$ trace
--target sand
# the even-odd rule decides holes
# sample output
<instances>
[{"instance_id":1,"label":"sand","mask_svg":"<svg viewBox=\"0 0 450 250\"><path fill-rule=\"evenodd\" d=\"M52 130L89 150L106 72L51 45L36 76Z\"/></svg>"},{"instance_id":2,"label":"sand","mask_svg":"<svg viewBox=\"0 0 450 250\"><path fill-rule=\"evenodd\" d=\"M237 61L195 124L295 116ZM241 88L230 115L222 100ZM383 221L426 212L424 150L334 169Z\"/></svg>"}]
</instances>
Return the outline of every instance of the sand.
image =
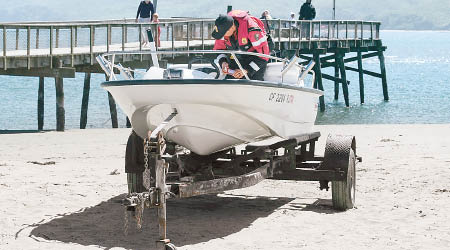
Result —
<instances>
[{"instance_id":1,"label":"sand","mask_svg":"<svg viewBox=\"0 0 450 250\"><path fill-rule=\"evenodd\" d=\"M255 186L218 195L212 195L168 201L168 236L181 249L425 249L450 249L450 125L334 125L316 127L323 134L317 147L318 154L323 153L327 133L352 134L357 137L357 154L363 157L363 162L357 165L357 208L343 212L335 212L331 207L331 192L320 191L317 182L299 182L266 180ZM0 133L0 249L154 249L154 241L158 236L154 210L145 210L143 230L137 230L131 222L128 236L124 235L124 210L119 203L126 192L126 176L123 169L125 144L130 131L126 129L93 129L84 131L72 130L64 132L24 133Z\"/></svg>"}]
</instances>

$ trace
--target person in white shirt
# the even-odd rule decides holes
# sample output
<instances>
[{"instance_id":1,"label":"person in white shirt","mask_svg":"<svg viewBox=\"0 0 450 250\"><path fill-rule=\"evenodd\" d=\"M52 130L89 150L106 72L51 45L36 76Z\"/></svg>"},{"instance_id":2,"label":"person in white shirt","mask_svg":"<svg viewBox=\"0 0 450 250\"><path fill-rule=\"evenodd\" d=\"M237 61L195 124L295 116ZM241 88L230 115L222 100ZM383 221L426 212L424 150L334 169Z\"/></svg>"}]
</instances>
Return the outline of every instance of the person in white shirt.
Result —
<instances>
[{"instance_id":1,"label":"person in white shirt","mask_svg":"<svg viewBox=\"0 0 450 250\"><path fill-rule=\"evenodd\" d=\"M295 13L293 12L290 13L289 21L290 22L286 23L286 28L291 28L292 36L294 38L298 37L298 31L296 21Z\"/></svg>"}]
</instances>

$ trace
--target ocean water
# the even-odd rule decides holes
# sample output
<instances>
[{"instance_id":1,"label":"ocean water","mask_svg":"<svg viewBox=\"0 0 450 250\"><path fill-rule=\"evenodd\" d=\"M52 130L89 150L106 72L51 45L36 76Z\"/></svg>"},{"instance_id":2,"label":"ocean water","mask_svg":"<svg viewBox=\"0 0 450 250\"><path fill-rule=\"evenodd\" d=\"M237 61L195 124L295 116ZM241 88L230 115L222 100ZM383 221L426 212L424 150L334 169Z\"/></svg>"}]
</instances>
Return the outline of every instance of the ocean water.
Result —
<instances>
[{"instance_id":1,"label":"ocean water","mask_svg":"<svg viewBox=\"0 0 450 250\"><path fill-rule=\"evenodd\" d=\"M316 124L375 124L450 123L450 31L382 31L381 36L384 45L388 46L385 56L389 97L389 102L384 102L381 79L365 75L365 104L360 105L358 72L347 72L347 76L350 81L349 90L350 108L346 108L341 89L338 102L334 100L334 83L330 81L324 81L326 112L318 114ZM380 72L378 57L363 60L363 67L369 71ZM334 69L326 69L327 74L334 75ZM353 67L357 67L357 63L353 63Z\"/></svg>"},{"instance_id":2,"label":"ocean water","mask_svg":"<svg viewBox=\"0 0 450 250\"><path fill-rule=\"evenodd\" d=\"M346 108L344 102L341 89L338 102L334 100L334 82L324 80L326 111L318 114L316 124L375 124L398 123L402 124L413 123L450 123L450 32L428 31L381 31L383 42L388 48L385 53L387 76L390 100L386 103L383 98L381 79L365 76L365 104L361 105L359 99L359 89L358 72L347 72L347 76L350 81L349 89L350 97L350 108ZM37 101L38 77L22 77L0 76L0 130L30 130L37 129ZM106 128L111 126L107 94L99 85L104 81L104 74L93 74L91 81L91 88L88 113L88 128ZM66 129L79 128L84 74L77 74L75 79L64 79L66 119ZM56 129L56 114L54 78L45 78L45 112L44 129ZM363 61L363 68L379 73L380 67L377 57ZM126 117L118 108L119 127L125 127ZM329 68L323 72L334 76L334 69Z\"/></svg>"}]
</instances>

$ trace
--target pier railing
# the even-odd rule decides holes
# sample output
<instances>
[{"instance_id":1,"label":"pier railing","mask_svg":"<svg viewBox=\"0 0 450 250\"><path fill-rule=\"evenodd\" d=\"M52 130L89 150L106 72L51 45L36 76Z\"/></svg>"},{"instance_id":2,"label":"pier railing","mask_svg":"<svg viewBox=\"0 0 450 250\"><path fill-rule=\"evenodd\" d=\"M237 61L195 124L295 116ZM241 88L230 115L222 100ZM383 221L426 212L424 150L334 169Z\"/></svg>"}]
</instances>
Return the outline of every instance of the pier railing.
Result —
<instances>
[{"instance_id":1,"label":"pier railing","mask_svg":"<svg viewBox=\"0 0 450 250\"><path fill-rule=\"evenodd\" d=\"M139 51L148 49L142 43L145 30L151 28L156 36L160 38L162 46L158 49L185 50L210 48L215 41L211 38L211 33L214 26L214 19L202 19L173 18L169 19L163 19L157 24L134 23L134 19L96 21L52 22L4 23L0 23L0 57L4 58L3 69L8 68L6 57L27 57L67 55L74 57L78 54L90 54L119 51ZM277 19L267 21L272 36L278 47L284 42L288 43L290 48L293 44L309 44L313 41L327 42L340 41L344 42L355 41L368 41L379 40L380 22L354 21L294 21ZM162 30L159 34L157 26ZM94 63L92 58L90 63Z\"/></svg>"}]
</instances>

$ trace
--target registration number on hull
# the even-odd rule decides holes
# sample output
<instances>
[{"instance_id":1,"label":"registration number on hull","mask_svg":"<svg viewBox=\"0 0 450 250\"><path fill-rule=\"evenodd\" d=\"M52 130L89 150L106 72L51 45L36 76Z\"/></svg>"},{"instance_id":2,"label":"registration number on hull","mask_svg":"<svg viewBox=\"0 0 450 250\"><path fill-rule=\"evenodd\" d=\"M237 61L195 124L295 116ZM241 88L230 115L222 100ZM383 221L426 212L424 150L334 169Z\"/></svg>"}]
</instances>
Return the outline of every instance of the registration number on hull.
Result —
<instances>
[{"instance_id":1,"label":"registration number on hull","mask_svg":"<svg viewBox=\"0 0 450 250\"><path fill-rule=\"evenodd\" d=\"M270 93L269 97L269 101L279 103L285 103L292 104L294 101L294 96L289 94L274 93Z\"/></svg>"}]
</instances>

